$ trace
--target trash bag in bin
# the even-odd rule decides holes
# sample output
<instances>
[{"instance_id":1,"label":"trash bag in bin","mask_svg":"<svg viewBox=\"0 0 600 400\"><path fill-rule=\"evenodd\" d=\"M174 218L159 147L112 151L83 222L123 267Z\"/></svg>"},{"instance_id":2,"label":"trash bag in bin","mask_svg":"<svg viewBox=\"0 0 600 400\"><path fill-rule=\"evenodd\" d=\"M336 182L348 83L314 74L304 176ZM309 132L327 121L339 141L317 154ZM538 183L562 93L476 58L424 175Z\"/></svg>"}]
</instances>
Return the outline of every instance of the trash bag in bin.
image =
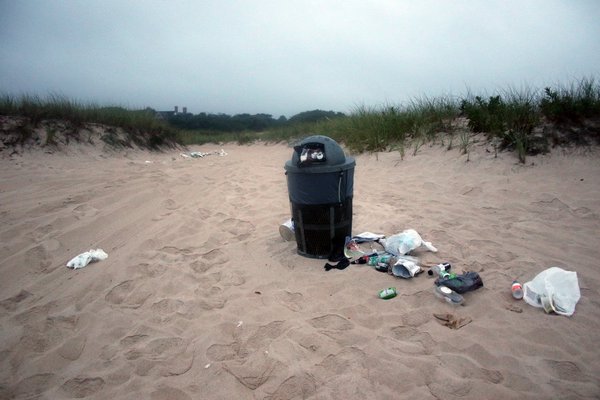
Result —
<instances>
[{"instance_id":1,"label":"trash bag in bin","mask_svg":"<svg viewBox=\"0 0 600 400\"><path fill-rule=\"evenodd\" d=\"M351 236L352 220L353 181L355 160L346 156L337 142L327 136L315 135L302 140L294 149L291 160L287 161L285 165L292 218L295 228L295 236L299 254L307 257L337 259L343 258L343 250L346 236Z\"/></svg>"}]
</instances>

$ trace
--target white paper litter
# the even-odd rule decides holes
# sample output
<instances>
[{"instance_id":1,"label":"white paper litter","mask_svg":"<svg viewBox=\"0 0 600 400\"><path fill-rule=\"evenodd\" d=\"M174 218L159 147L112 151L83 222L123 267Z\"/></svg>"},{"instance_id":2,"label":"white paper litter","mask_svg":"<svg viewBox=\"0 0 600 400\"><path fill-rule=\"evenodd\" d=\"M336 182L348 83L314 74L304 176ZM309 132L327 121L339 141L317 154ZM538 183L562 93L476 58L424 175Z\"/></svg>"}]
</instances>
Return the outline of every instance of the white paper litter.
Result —
<instances>
[{"instance_id":1,"label":"white paper litter","mask_svg":"<svg viewBox=\"0 0 600 400\"><path fill-rule=\"evenodd\" d=\"M95 250L91 249L88 251L80 254L69 261L66 265L68 268L77 269L87 266L91 262L96 262L108 258L108 254L101 249L97 249Z\"/></svg>"}]
</instances>

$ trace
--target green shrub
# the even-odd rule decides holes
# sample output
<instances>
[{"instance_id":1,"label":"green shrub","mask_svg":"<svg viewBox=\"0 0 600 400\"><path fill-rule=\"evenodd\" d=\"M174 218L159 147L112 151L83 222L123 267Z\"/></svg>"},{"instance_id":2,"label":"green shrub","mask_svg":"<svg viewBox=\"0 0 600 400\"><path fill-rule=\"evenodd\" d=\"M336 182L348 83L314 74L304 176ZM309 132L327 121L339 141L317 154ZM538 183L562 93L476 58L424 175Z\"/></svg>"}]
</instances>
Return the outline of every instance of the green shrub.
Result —
<instances>
[{"instance_id":1,"label":"green shrub","mask_svg":"<svg viewBox=\"0 0 600 400\"><path fill-rule=\"evenodd\" d=\"M580 123L586 118L600 117L600 85L596 83L593 78L585 78L569 86L559 86L556 90L549 87L544 88L544 95L540 103L542 113L550 120L559 124L574 123Z\"/></svg>"}]
</instances>

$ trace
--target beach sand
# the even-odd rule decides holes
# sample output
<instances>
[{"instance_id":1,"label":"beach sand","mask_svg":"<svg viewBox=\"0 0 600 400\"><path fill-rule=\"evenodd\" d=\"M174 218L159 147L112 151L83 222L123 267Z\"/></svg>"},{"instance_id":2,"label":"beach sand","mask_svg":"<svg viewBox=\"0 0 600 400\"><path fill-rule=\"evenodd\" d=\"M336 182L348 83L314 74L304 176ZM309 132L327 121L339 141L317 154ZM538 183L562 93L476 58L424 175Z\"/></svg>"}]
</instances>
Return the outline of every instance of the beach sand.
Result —
<instances>
[{"instance_id":1,"label":"beach sand","mask_svg":"<svg viewBox=\"0 0 600 400\"><path fill-rule=\"evenodd\" d=\"M529 157L523 166L512 153L495 154L486 144L476 144L468 157L438 144L422 146L414 157L410 148L402 161L399 152L357 155L354 185L353 234L366 231L390 235L412 228L439 249L436 254L423 249L415 253L424 266L449 261L454 271L477 271L485 287L465 294L464 306L452 306L433 296L433 281L426 273L405 281L360 264L325 272L325 261L297 255L295 242L285 242L278 233L279 225L291 216L283 164L292 156L292 148L282 144L227 145L194 146L187 151L225 150L227 155L185 159L177 149L155 154L137 150L109 152L77 144L48 155L43 148L11 156L6 150L0 154L0 398L181 399L575 399L600 397L600 159L598 149L554 150L550 155ZM582 296L572 317L553 315L511 298L510 287L514 277L524 283L552 265L577 272ZM75 271L64 266L74 256L96 247L108 252L108 258ZM442 325L432 314L447 313L473 321L457 330ZM395 286L399 296L386 301L378 298L380 289Z\"/></svg>"}]
</instances>

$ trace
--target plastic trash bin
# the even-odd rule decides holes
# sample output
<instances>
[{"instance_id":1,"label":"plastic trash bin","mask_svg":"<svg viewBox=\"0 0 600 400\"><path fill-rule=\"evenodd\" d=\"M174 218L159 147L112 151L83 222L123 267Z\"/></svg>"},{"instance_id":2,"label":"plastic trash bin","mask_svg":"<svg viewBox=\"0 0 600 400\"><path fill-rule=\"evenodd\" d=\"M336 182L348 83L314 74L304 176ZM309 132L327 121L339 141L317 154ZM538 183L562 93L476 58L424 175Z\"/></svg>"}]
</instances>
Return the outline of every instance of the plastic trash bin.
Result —
<instances>
[{"instance_id":1,"label":"plastic trash bin","mask_svg":"<svg viewBox=\"0 0 600 400\"><path fill-rule=\"evenodd\" d=\"M353 184L355 161L353 157L346 157L343 150L335 140L321 135L314 135L306 138L296 145L291 159L285 163L285 167L291 211L298 254L313 258L326 258L337 260L342 258L346 237L352 234L352 210Z\"/></svg>"}]
</instances>

